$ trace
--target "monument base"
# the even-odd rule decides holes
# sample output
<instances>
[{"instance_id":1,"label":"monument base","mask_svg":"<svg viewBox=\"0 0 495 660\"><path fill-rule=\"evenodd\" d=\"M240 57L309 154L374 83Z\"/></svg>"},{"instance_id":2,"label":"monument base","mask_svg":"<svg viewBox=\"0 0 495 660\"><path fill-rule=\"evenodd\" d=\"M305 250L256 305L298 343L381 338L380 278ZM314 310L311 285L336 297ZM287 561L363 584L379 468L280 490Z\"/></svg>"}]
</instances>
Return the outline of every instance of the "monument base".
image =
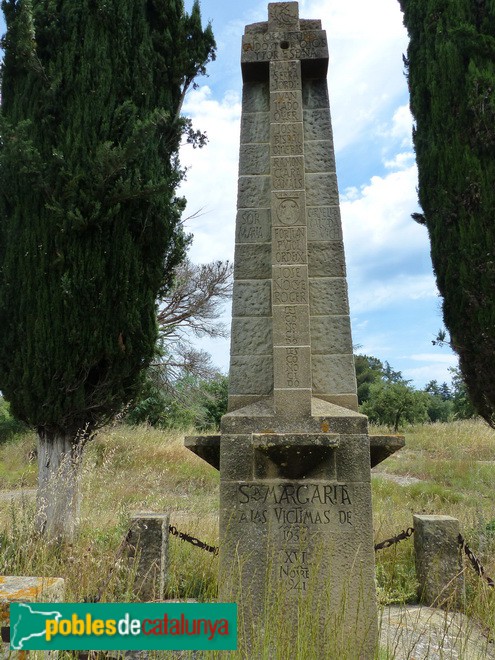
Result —
<instances>
[{"instance_id":1,"label":"monument base","mask_svg":"<svg viewBox=\"0 0 495 660\"><path fill-rule=\"evenodd\" d=\"M220 455L220 600L238 602L240 609L239 621L244 643L251 654L263 655L265 643L275 644L270 650L283 658L281 645L310 644L317 657L372 658L377 640L377 623L371 500L370 453L367 417L313 397L311 417L305 419L275 415L267 399L223 416Z\"/></svg>"}]
</instances>

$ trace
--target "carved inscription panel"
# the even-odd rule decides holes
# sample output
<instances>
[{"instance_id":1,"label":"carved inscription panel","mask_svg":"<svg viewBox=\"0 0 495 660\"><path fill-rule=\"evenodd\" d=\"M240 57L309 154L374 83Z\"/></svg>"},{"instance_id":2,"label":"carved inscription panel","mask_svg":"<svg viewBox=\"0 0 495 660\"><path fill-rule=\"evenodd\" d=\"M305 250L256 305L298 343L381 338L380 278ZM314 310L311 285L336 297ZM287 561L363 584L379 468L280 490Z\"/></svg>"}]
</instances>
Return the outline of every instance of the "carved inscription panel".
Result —
<instances>
[{"instance_id":1,"label":"carved inscription panel","mask_svg":"<svg viewBox=\"0 0 495 660\"><path fill-rule=\"evenodd\" d=\"M310 350L310 346L279 347L275 346L273 350L274 362L274 387L278 389L307 389L311 388L311 378L310 367L311 363Z\"/></svg>"},{"instance_id":2,"label":"carved inscription panel","mask_svg":"<svg viewBox=\"0 0 495 660\"><path fill-rule=\"evenodd\" d=\"M269 33L248 33L243 36L241 62L245 63L252 62L266 62L272 60L295 60L328 59L328 48L325 30L306 30L301 32Z\"/></svg>"},{"instance_id":3,"label":"carved inscription panel","mask_svg":"<svg viewBox=\"0 0 495 660\"><path fill-rule=\"evenodd\" d=\"M271 92L270 115L270 120L272 123L291 122L303 122L302 101L302 95L300 91L286 91L282 92Z\"/></svg>"},{"instance_id":4,"label":"carved inscription panel","mask_svg":"<svg viewBox=\"0 0 495 660\"><path fill-rule=\"evenodd\" d=\"M272 257L274 264L303 264L307 263L307 249L306 228L301 226L293 227L273 227Z\"/></svg>"},{"instance_id":5,"label":"carved inscription panel","mask_svg":"<svg viewBox=\"0 0 495 660\"><path fill-rule=\"evenodd\" d=\"M270 91L301 90L302 86L301 69L300 62L296 61L286 61L282 62L270 62Z\"/></svg>"},{"instance_id":6,"label":"carved inscription panel","mask_svg":"<svg viewBox=\"0 0 495 660\"><path fill-rule=\"evenodd\" d=\"M285 305L277 308L277 313L273 315L273 338L274 346L307 346L310 344L309 323L307 308L301 305Z\"/></svg>"},{"instance_id":7,"label":"carved inscription panel","mask_svg":"<svg viewBox=\"0 0 495 660\"><path fill-rule=\"evenodd\" d=\"M286 157L273 157L271 165L272 181L272 186L273 190L293 190L304 189L304 161L303 156L290 156Z\"/></svg>"},{"instance_id":8,"label":"carved inscription panel","mask_svg":"<svg viewBox=\"0 0 495 660\"><path fill-rule=\"evenodd\" d=\"M270 241L270 234L271 226L269 209L241 209L237 211L236 230L236 243L262 243Z\"/></svg>"},{"instance_id":9,"label":"carved inscription panel","mask_svg":"<svg viewBox=\"0 0 495 660\"><path fill-rule=\"evenodd\" d=\"M308 304L309 300L308 291L308 266L299 265L295 266L273 266L273 305L300 304Z\"/></svg>"},{"instance_id":10,"label":"carved inscription panel","mask_svg":"<svg viewBox=\"0 0 495 660\"><path fill-rule=\"evenodd\" d=\"M275 575L289 593L304 591L308 589L314 563L313 554L318 554L318 541L322 541L328 533L353 529L353 501L352 486L344 483L320 483L304 481L306 482L244 482L237 486L236 523L261 526L275 536L278 547L275 557Z\"/></svg>"},{"instance_id":11,"label":"carved inscription panel","mask_svg":"<svg viewBox=\"0 0 495 660\"><path fill-rule=\"evenodd\" d=\"M307 209L308 221L308 240L313 241L342 241L342 232L340 212L338 205L331 207L310 207Z\"/></svg>"},{"instance_id":12,"label":"carved inscription panel","mask_svg":"<svg viewBox=\"0 0 495 660\"><path fill-rule=\"evenodd\" d=\"M270 146L272 156L293 156L302 155L303 151L303 127L302 123L277 123L271 125L271 139Z\"/></svg>"}]
</instances>

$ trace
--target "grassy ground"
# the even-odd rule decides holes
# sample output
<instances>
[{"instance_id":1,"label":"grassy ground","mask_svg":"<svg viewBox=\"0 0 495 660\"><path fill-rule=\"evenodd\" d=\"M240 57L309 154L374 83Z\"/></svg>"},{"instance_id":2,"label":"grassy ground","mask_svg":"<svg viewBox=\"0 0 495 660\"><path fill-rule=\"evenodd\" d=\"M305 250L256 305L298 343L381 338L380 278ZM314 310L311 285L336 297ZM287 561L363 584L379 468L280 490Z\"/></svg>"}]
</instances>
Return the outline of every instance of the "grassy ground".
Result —
<instances>
[{"instance_id":1,"label":"grassy ground","mask_svg":"<svg viewBox=\"0 0 495 660\"><path fill-rule=\"evenodd\" d=\"M28 498L0 500L0 574L54 575L66 578L66 600L79 602L103 589L103 600L130 600L132 596L132 572L123 560L115 561L115 554L128 525L130 514L136 510L168 511L173 525L213 545L218 545L218 472L183 447L183 433L162 432L142 427L115 426L103 432L88 446L83 475L83 503L80 538L72 547L60 549L47 547L33 538L32 527L34 501ZM459 519L463 535L484 564L488 575L495 576L495 433L481 422L458 422L414 427L406 433L406 448L379 466L379 474L373 477L373 495L375 539L381 541L412 525L412 513L447 514ZM172 537L170 544L172 565L167 597L213 599L216 592L217 558ZM379 598L382 603L413 602L416 591L412 539L376 554ZM35 441L27 434L0 447L0 490L27 489L36 487ZM495 637L495 590L487 588L472 572L468 572L466 611L480 621L486 631ZM113 574L107 584L107 576L113 567Z\"/></svg>"}]
</instances>

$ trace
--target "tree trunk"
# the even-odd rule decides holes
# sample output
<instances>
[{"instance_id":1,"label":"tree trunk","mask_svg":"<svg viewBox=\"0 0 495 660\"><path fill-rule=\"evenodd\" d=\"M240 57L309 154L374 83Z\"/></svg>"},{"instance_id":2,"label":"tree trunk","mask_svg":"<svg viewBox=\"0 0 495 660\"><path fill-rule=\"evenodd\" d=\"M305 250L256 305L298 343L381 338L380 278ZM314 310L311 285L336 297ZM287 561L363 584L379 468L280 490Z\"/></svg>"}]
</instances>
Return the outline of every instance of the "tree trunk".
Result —
<instances>
[{"instance_id":1,"label":"tree trunk","mask_svg":"<svg viewBox=\"0 0 495 660\"><path fill-rule=\"evenodd\" d=\"M67 436L42 430L38 432L38 466L37 523L38 530L46 535L49 540L59 541L72 539L79 516L80 504L80 477L83 449L85 444L84 439L71 435Z\"/></svg>"}]
</instances>

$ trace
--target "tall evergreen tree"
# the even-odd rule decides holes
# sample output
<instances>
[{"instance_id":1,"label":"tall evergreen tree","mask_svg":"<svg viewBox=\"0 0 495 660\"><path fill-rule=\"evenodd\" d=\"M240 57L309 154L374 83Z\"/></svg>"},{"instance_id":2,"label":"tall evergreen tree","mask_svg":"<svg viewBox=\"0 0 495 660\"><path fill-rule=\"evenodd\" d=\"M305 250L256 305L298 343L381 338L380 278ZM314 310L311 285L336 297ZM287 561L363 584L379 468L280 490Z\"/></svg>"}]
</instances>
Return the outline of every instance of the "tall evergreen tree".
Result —
<instances>
[{"instance_id":1,"label":"tall evergreen tree","mask_svg":"<svg viewBox=\"0 0 495 660\"><path fill-rule=\"evenodd\" d=\"M2 42L5 53L1 71L0 160L0 388L16 417L37 429L39 470L38 504L40 523L53 537L70 535L78 508L77 483L82 450L87 440L135 395L143 371L152 359L157 333L155 299L167 273L183 258L187 239L181 227L181 213L185 204L174 192L183 175L176 155L184 133L190 140L201 139L180 114L185 92L214 56L215 45L210 25L203 30L198 2L187 15L182 0L2 0L8 30Z\"/></svg>"},{"instance_id":2,"label":"tall evergreen tree","mask_svg":"<svg viewBox=\"0 0 495 660\"><path fill-rule=\"evenodd\" d=\"M414 141L419 173L419 199L423 212L412 217L427 226L430 238L432 260L439 290L443 298L444 321L450 333L453 347L459 355L460 367L472 401L480 415L495 428L495 61L495 3L491 0L399 0L410 39L407 60L411 110L415 118Z\"/></svg>"}]
</instances>

